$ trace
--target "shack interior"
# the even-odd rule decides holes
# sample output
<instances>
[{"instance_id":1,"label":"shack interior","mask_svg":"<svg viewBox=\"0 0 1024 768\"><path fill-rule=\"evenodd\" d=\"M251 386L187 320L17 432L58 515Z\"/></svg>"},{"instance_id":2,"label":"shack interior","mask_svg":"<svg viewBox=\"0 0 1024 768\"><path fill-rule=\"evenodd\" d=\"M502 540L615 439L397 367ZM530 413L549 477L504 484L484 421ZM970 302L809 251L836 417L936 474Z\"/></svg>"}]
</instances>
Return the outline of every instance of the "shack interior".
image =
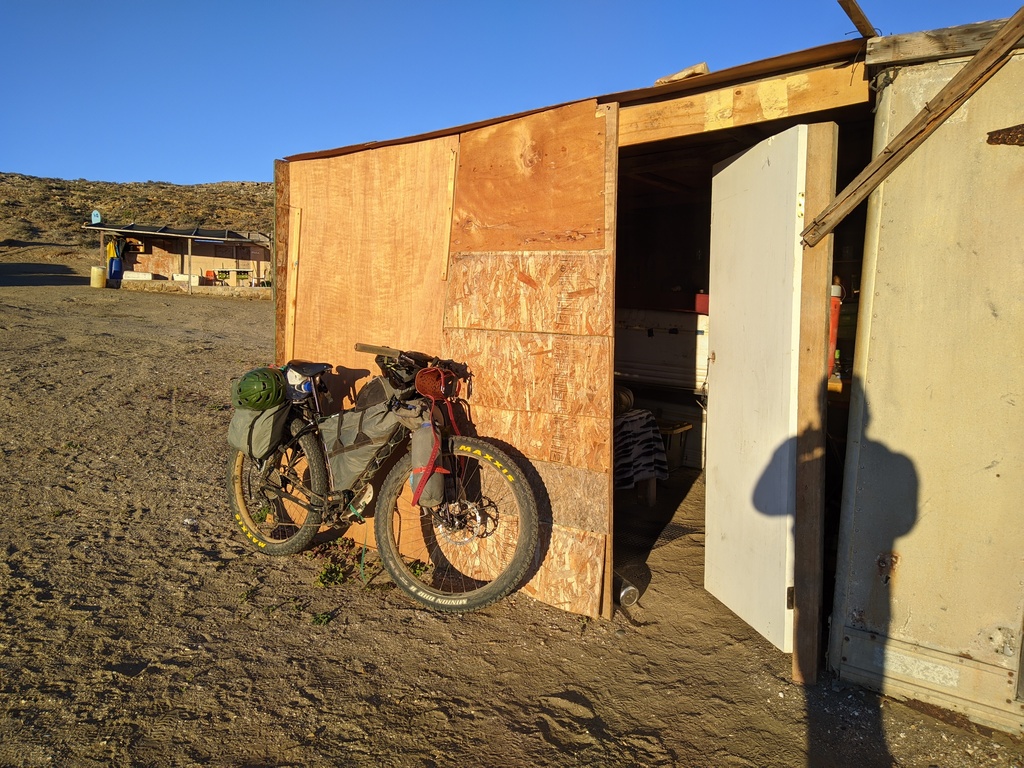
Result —
<instances>
[{"instance_id":1,"label":"shack interior","mask_svg":"<svg viewBox=\"0 0 1024 768\"><path fill-rule=\"evenodd\" d=\"M729 408L728 402L714 401L707 375L717 315L731 311L708 295L711 251L712 178L717 165L796 124L792 120L767 122L621 149L619 160L615 284L615 374L617 423L628 419L629 410L650 412L659 428L665 451L664 472L655 484L639 483L616 491L614 513L614 565L618 592L636 586L640 593L658 575L647 570L645 560L655 546L681 539L702 550L703 529L693 525L694 510L704 505L703 469L705 465L709 398L716 408ZM822 577L821 648L827 642L825 617L829 616L833 590L849 395L864 240L864 209L862 205L835 231L832 272L842 301L837 333L838 360L829 383L826 420L827 441L824 528L825 558ZM871 111L866 105L813 116L838 123L837 185L840 189L870 160L872 129Z\"/></svg>"}]
</instances>

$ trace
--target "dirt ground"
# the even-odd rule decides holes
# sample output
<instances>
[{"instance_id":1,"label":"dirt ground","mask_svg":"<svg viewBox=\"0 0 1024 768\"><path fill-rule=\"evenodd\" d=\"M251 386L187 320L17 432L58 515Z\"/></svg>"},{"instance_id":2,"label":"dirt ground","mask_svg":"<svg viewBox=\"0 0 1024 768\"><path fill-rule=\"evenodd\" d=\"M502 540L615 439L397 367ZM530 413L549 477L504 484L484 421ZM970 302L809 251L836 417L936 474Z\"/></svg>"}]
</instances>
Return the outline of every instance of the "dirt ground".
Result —
<instances>
[{"instance_id":1,"label":"dirt ground","mask_svg":"<svg viewBox=\"0 0 1024 768\"><path fill-rule=\"evenodd\" d=\"M701 477L679 475L688 493L665 532L654 529L639 564L650 580L639 602L608 621L586 620L518 595L477 614L451 618L420 609L394 589L361 547L276 559L250 552L229 518L224 489L230 378L272 359L273 316L271 302L95 289L89 286L90 254L36 247L0 248L2 482L6 511L0 520L0 761L2 766L876 766L1024 766L1022 741L828 680L808 690L789 682L789 661L702 590L703 501ZM627 493L615 514L642 515ZM665 500L680 488L659 489Z\"/></svg>"}]
</instances>

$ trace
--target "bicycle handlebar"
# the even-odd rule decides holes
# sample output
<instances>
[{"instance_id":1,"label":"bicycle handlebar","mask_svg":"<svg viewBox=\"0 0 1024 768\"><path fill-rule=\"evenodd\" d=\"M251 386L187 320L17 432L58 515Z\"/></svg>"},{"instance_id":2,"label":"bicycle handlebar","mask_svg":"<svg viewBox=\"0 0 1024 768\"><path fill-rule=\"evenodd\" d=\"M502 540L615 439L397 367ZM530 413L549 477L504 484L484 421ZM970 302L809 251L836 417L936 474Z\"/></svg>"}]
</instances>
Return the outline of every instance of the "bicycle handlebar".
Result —
<instances>
[{"instance_id":1,"label":"bicycle handlebar","mask_svg":"<svg viewBox=\"0 0 1024 768\"><path fill-rule=\"evenodd\" d=\"M459 363L453 360L445 360L416 352L404 351L389 347L359 343L355 343L355 351L372 354L399 361L405 360L406 364L411 363L421 367L436 366L447 369L456 374L461 379L468 380L471 376L468 365L464 363Z\"/></svg>"},{"instance_id":2,"label":"bicycle handlebar","mask_svg":"<svg viewBox=\"0 0 1024 768\"><path fill-rule=\"evenodd\" d=\"M389 347L372 345L360 343L355 343L355 351L367 353L397 359L403 354L401 350L394 349Z\"/></svg>"}]
</instances>

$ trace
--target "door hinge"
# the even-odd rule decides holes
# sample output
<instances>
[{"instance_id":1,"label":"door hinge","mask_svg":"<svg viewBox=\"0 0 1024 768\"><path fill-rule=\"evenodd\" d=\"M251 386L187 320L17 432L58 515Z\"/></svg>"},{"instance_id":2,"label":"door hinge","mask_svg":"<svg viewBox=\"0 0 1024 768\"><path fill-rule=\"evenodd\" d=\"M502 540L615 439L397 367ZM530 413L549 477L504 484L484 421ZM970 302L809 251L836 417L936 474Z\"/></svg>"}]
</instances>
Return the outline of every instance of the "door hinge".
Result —
<instances>
[{"instance_id":1,"label":"door hinge","mask_svg":"<svg viewBox=\"0 0 1024 768\"><path fill-rule=\"evenodd\" d=\"M787 601L787 609L795 609L795 587L791 586L787 588L786 603Z\"/></svg>"}]
</instances>

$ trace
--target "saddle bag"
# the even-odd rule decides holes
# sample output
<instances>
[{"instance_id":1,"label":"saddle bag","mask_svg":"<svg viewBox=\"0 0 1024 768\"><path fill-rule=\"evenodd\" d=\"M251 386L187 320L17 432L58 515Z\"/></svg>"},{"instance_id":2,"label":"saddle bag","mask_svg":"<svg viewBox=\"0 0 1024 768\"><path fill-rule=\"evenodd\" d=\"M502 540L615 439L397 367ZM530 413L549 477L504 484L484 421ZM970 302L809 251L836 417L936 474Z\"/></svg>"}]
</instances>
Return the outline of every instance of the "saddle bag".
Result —
<instances>
[{"instance_id":1,"label":"saddle bag","mask_svg":"<svg viewBox=\"0 0 1024 768\"><path fill-rule=\"evenodd\" d=\"M287 401L279 405L263 410L254 410L242 408L236 408L229 423L228 434L229 445L256 460L262 460L271 454L282 442L286 432L290 406Z\"/></svg>"}]
</instances>

